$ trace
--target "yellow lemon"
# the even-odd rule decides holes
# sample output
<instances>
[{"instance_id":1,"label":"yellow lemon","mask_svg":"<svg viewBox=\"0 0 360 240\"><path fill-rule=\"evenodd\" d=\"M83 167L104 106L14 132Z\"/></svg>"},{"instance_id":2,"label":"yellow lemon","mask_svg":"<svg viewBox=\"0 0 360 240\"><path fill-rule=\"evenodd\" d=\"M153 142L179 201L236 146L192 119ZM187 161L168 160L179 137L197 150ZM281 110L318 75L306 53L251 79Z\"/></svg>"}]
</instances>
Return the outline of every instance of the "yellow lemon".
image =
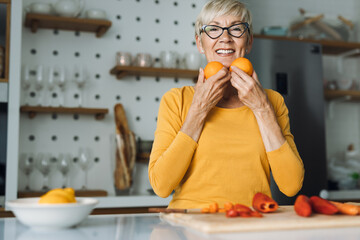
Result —
<instances>
[{"instance_id":1,"label":"yellow lemon","mask_svg":"<svg viewBox=\"0 0 360 240\"><path fill-rule=\"evenodd\" d=\"M64 190L64 191L74 196L75 194L75 192L73 188L66 188L62 190Z\"/></svg>"},{"instance_id":2,"label":"yellow lemon","mask_svg":"<svg viewBox=\"0 0 360 240\"><path fill-rule=\"evenodd\" d=\"M40 197L39 203L52 203L50 204L59 203L74 203L76 202L75 195L75 191L71 188L67 188L63 189L57 188L58 189L53 189L49 191Z\"/></svg>"},{"instance_id":3,"label":"yellow lemon","mask_svg":"<svg viewBox=\"0 0 360 240\"><path fill-rule=\"evenodd\" d=\"M42 204L54 204L69 203L69 202L68 198L65 197L57 194L48 194L50 195L45 195L40 198L39 203Z\"/></svg>"}]
</instances>

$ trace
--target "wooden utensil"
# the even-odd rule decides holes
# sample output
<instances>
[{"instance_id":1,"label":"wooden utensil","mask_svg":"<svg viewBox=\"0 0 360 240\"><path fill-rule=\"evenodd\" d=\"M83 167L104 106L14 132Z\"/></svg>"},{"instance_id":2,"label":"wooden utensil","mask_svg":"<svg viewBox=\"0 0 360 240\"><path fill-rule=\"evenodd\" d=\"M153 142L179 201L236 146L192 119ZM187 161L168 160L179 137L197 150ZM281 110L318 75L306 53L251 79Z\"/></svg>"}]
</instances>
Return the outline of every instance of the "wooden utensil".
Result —
<instances>
[{"instance_id":1,"label":"wooden utensil","mask_svg":"<svg viewBox=\"0 0 360 240\"><path fill-rule=\"evenodd\" d=\"M322 14L320 14L320 15L305 19L304 21L294 24L290 27L291 32L296 30L312 23L318 22L320 20L325 16Z\"/></svg>"}]
</instances>

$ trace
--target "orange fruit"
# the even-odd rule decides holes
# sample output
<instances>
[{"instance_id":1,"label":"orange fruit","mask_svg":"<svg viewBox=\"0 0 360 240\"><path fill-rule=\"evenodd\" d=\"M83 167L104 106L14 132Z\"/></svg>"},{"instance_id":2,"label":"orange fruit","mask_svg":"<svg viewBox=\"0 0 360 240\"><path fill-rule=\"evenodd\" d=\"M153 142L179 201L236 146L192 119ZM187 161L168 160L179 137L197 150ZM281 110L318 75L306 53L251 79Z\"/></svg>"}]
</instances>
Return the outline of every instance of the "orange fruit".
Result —
<instances>
[{"instance_id":1,"label":"orange fruit","mask_svg":"<svg viewBox=\"0 0 360 240\"><path fill-rule=\"evenodd\" d=\"M242 70L249 75L252 76L253 72L253 67L250 61L246 58L241 57L236 59L232 62L232 63L230 67L230 71L232 71L231 68L233 66L235 66Z\"/></svg>"},{"instance_id":2,"label":"orange fruit","mask_svg":"<svg viewBox=\"0 0 360 240\"><path fill-rule=\"evenodd\" d=\"M209 62L204 69L204 74L206 79L207 79L214 75L221 69L224 67L222 63L215 61L211 61L213 62Z\"/></svg>"}]
</instances>

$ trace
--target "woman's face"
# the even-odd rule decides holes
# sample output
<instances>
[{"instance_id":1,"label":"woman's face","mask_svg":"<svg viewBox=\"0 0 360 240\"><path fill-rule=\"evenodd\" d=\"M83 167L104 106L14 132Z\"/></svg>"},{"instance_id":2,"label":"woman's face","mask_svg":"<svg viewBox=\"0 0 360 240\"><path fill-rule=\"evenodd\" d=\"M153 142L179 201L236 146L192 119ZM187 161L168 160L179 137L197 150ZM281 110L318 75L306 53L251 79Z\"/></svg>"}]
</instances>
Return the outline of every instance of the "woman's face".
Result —
<instances>
[{"instance_id":1,"label":"woman's face","mask_svg":"<svg viewBox=\"0 0 360 240\"><path fill-rule=\"evenodd\" d=\"M228 68L235 59L239 57L244 57L247 49L248 54L251 50L252 42L252 38L248 34L248 30L239 38L234 37L228 34L228 30L224 30L223 34L219 38L213 39L208 36L203 32L200 38L196 37L197 46L199 51L204 53L208 62L212 61L216 61L221 62L224 66ZM222 27L228 27L243 22L238 17L232 16L222 16L215 18L206 25L216 25ZM250 37L249 42L248 40L249 36Z\"/></svg>"}]
</instances>

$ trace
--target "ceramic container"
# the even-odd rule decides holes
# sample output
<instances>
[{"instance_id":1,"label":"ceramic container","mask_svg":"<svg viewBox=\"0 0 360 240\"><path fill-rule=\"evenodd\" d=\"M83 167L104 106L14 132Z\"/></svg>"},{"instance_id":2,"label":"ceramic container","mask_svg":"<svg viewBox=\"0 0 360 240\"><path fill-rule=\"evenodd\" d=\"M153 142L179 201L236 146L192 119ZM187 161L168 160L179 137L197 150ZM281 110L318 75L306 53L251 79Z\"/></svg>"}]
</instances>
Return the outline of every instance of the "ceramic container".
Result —
<instances>
[{"instance_id":1,"label":"ceramic container","mask_svg":"<svg viewBox=\"0 0 360 240\"><path fill-rule=\"evenodd\" d=\"M85 12L85 16L86 18L97 19L106 19L106 15L107 16L105 11L100 9L90 9Z\"/></svg>"},{"instance_id":2,"label":"ceramic container","mask_svg":"<svg viewBox=\"0 0 360 240\"><path fill-rule=\"evenodd\" d=\"M49 3L35 2L25 7L25 10L28 12L40 14L51 14L52 12L52 5Z\"/></svg>"},{"instance_id":3,"label":"ceramic container","mask_svg":"<svg viewBox=\"0 0 360 240\"><path fill-rule=\"evenodd\" d=\"M67 17L78 17L83 9L85 4L84 0L58 0L54 5L54 10L57 15Z\"/></svg>"}]
</instances>

